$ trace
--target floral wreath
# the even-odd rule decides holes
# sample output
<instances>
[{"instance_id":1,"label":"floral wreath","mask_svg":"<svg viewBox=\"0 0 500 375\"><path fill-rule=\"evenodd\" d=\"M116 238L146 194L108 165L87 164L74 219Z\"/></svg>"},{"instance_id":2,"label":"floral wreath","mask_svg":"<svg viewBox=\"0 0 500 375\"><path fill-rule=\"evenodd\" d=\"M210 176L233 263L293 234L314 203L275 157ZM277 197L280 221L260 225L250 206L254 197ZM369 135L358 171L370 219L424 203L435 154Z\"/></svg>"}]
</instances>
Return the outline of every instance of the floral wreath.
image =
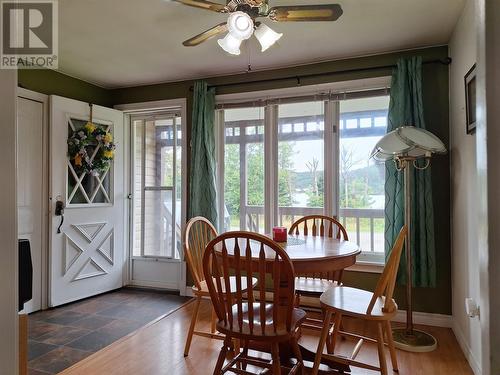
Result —
<instances>
[{"instance_id":1,"label":"floral wreath","mask_svg":"<svg viewBox=\"0 0 500 375\"><path fill-rule=\"evenodd\" d=\"M113 142L112 134L89 121L85 126L80 129L74 131L72 135L68 138L68 155L71 161L72 166L77 174L86 173L96 176L102 175L108 170L113 159L116 146ZM92 161L91 157L97 147L98 151Z\"/></svg>"}]
</instances>

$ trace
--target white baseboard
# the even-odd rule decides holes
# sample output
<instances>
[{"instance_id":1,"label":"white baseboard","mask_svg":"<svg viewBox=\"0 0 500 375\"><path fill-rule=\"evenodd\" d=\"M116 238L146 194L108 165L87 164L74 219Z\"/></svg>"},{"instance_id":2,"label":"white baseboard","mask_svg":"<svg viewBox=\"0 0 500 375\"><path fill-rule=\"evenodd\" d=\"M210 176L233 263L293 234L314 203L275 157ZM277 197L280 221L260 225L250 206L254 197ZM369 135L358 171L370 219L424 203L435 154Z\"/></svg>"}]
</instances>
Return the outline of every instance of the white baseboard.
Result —
<instances>
[{"instance_id":1,"label":"white baseboard","mask_svg":"<svg viewBox=\"0 0 500 375\"><path fill-rule=\"evenodd\" d=\"M431 313L417 312L413 312L413 323L417 324L449 328L452 328L453 324L453 320L451 315L437 314ZM396 317L391 321L398 322L406 322L406 310L398 310Z\"/></svg>"},{"instance_id":2,"label":"white baseboard","mask_svg":"<svg viewBox=\"0 0 500 375\"><path fill-rule=\"evenodd\" d=\"M473 354L471 349L469 346L461 329L455 323L452 325L452 329L458 342L460 347L466 358L475 375L482 375L482 371L481 367L479 363Z\"/></svg>"},{"instance_id":3,"label":"white baseboard","mask_svg":"<svg viewBox=\"0 0 500 375\"><path fill-rule=\"evenodd\" d=\"M129 280L128 284L126 285L141 287L172 290L179 290L178 284L174 282L175 283L157 282L153 281L133 280Z\"/></svg>"}]
</instances>

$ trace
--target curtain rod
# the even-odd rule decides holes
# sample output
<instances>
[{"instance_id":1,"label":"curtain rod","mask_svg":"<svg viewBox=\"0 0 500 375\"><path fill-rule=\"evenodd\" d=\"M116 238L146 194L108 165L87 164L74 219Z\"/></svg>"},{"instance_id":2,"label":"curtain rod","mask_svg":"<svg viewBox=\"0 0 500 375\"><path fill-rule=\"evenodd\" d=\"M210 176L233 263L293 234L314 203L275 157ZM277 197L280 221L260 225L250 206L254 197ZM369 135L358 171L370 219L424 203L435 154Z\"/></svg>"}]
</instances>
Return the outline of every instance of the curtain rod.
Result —
<instances>
[{"instance_id":1,"label":"curtain rod","mask_svg":"<svg viewBox=\"0 0 500 375\"><path fill-rule=\"evenodd\" d=\"M315 78L334 75L350 73L362 72L386 69L391 69L397 67L396 63L391 65L379 66L341 70L331 72L315 73L292 76L257 80L250 81L236 82L221 84L208 85L208 88L217 88L237 86L250 84L254 84L285 81L293 80L297 80L297 86L301 86L301 79L308 78ZM453 60L449 57L443 59L437 59L425 61L422 64L426 65L433 64L450 65ZM194 87L190 87L190 91L192 91Z\"/></svg>"},{"instance_id":2,"label":"curtain rod","mask_svg":"<svg viewBox=\"0 0 500 375\"><path fill-rule=\"evenodd\" d=\"M216 109L229 109L251 107L262 107L267 105L297 103L313 101L335 100L337 101L342 100L355 99L379 96L389 95L390 91L389 88L383 88L379 89L374 89L336 93L328 92L308 95L287 97L281 97L270 99L229 102L225 102L216 104Z\"/></svg>"}]
</instances>

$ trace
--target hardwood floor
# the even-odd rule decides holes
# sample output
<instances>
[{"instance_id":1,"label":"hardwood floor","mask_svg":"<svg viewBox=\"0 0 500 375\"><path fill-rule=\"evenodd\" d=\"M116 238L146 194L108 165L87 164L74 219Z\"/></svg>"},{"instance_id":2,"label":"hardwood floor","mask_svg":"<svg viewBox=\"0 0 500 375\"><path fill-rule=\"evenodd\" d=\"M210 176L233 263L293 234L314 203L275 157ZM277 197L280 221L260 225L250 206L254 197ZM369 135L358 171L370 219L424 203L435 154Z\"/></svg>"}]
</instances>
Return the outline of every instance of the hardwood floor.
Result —
<instances>
[{"instance_id":1,"label":"hardwood floor","mask_svg":"<svg viewBox=\"0 0 500 375\"><path fill-rule=\"evenodd\" d=\"M114 374L155 375L167 374L172 375L206 375L212 373L221 344L220 340L212 340L201 337L194 337L189 357L183 358L183 350L192 310L194 305L190 303L169 316L135 332L127 336L76 364L62 373L66 375ZM438 349L434 352L417 354L400 351L397 352L400 371L400 375L431 375L436 374L469 375L473 374L451 330L446 328L426 327L424 328L436 337L439 343ZM377 363L376 345L365 344L357 358ZM313 350L317 344L317 333L305 331L301 342ZM356 321L345 320L346 329L355 329L359 333L370 334L372 330ZM203 302L200 311L200 325L209 325L210 310L208 302ZM339 352L348 352L354 344L349 340L339 341ZM375 374L370 370L353 369L352 374Z\"/></svg>"}]
</instances>

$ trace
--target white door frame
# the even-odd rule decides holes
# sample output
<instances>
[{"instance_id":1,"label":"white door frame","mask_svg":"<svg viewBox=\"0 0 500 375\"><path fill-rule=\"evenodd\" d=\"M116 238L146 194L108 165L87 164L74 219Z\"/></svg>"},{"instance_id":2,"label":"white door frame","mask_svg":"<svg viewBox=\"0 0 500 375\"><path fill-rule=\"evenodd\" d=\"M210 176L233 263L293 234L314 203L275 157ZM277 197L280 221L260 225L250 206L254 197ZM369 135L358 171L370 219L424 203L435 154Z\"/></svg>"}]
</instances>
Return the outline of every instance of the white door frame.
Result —
<instances>
[{"instance_id":1,"label":"white door frame","mask_svg":"<svg viewBox=\"0 0 500 375\"><path fill-rule=\"evenodd\" d=\"M16 149L17 127L16 114L17 100L16 96L17 80L17 71L0 69L0 95L2 99L0 103L0 127L2 134L0 141L0 166L4 180L0 197L0 237L2 241L0 269L0 283L2 287L0 291L0 329L1 333L0 340L0 373L17 375L19 371L18 308L18 261L17 240L18 236L17 227L17 205L16 198L17 194L16 163Z\"/></svg>"},{"instance_id":2,"label":"white door frame","mask_svg":"<svg viewBox=\"0 0 500 375\"><path fill-rule=\"evenodd\" d=\"M180 108L181 117L182 121L181 126L183 135L181 140L182 154L181 153L183 171L187 171L187 158L188 146L185 135L187 128L187 98L179 98L175 99L154 101L115 105L114 108L123 111L125 115L124 125L127 130L125 133L125 144L129 151L126 155L125 160L125 178L129 183L127 187L127 193L130 197L132 193L132 178L130 171L132 165L131 144L131 123L130 119L133 114L138 114L142 112L160 111L175 108ZM127 223L124 228L128 232L126 246L128 250L126 258L126 271L124 271L124 285L132 285L162 288L162 285L149 283L145 284L132 280L132 261L133 253L131 237L131 205L134 201L129 198L129 203L126 207L126 213ZM182 196L181 228L183 233L185 227L187 208L186 202L188 189L187 186L187 173L182 173L182 187L181 198ZM181 255L179 278L178 282L180 294L185 296L191 288L186 288L186 266L183 251ZM163 260L162 261L169 262L169 260Z\"/></svg>"},{"instance_id":3,"label":"white door frame","mask_svg":"<svg viewBox=\"0 0 500 375\"><path fill-rule=\"evenodd\" d=\"M41 309L47 309L48 305L48 245L49 241L48 230L48 219L50 214L49 195L49 161L48 157L49 153L49 99L47 95L33 91L18 87L17 90L17 97L23 98L41 103L43 107L42 126L42 132L43 136L42 145L42 150L43 169L42 173L43 179L41 182L42 186L42 195L44 198L42 202L42 236L41 243L42 247L41 270Z\"/></svg>"}]
</instances>

